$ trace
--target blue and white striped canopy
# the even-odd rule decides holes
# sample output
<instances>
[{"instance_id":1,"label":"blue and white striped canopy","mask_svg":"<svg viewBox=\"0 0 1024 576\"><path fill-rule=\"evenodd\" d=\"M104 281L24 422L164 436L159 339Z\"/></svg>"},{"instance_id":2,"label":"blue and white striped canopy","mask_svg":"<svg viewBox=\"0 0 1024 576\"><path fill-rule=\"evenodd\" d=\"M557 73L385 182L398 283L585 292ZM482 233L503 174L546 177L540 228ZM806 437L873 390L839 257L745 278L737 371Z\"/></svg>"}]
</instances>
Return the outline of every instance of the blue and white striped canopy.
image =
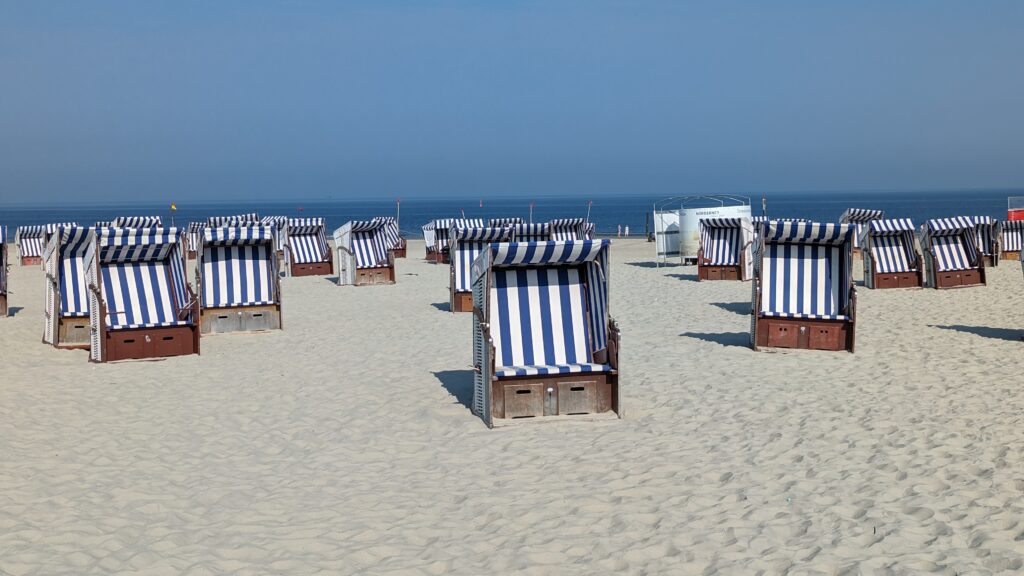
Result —
<instances>
[{"instance_id":1,"label":"blue and white striped canopy","mask_svg":"<svg viewBox=\"0 0 1024 576\"><path fill-rule=\"evenodd\" d=\"M595 260L602 252L607 250L611 243L608 239L595 240L528 242L516 242L492 244L491 249L494 267L530 266L556 264L564 265L569 264L577 264Z\"/></svg>"},{"instance_id":2,"label":"blue and white striped canopy","mask_svg":"<svg viewBox=\"0 0 1024 576\"><path fill-rule=\"evenodd\" d=\"M567 241L572 240L580 240L584 238L585 232L584 228L586 221L584 218L570 218L566 219L558 219L550 221L550 228L553 241L563 240Z\"/></svg>"},{"instance_id":3,"label":"blue and white striped canopy","mask_svg":"<svg viewBox=\"0 0 1024 576\"><path fill-rule=\"evenodd\" d=\"M708 265L715 266L733 266L741 264L743 257L742 251L743 247L742 236L743 218L707 218L699 220L699 235L701 252Z\"/></svg>"},{"instance_id":4,"label":"blue and white striped canopy","mask_svg":"<svg viewBox=\"0 0 1024 576\"><path fill-rule=\"evenodd\" d=\"M459 240L465 241L494 242L507 241L512 231L507 227L475 227L473 228L454 228L450 229L450 238L452 241Z\"/></svg>"},{"instance_id":5,"label":"blue and white striped canopy","mask_svg":"<svg viewBox=\"0 0 1024 576\"><path fill-rule=\"evenodd\" d=\"M313 234L324 231L326 221L322 218L290 218L287 223L289 235L298 234Z\"/></svg>"},{"instance_id":6,"label":"blue and white striped canopy","mask_svg":"<svg viewBox=\"0 0 1024 576\"><path fill-rule=\"evenodd\" d=\"M160 216L131 216L127 217L116 217L111 223L111 227L133 227L137 228L156 227L162 226L162 220Z\"/></svg>"},{"instance_id":7,"label":"blue and white striped canopy","mask_svg":"<svg viewBox=\"0 0 1024 576\"><path fill-rule=\"evenodd\" d=\"M220 245L236 245L255 244L272 241L276 233L276 229L269 225L239 225L226 227L204 228L203 233L204 243Z\"/></svg>"},{"instance_id":8,"label":"blue and white striped canopy","mask_svg":"<svg viewBox=\"0 0 1024 576\"><path fill-rule=\"evenodd\" d=\"M208 218L207 225L213 227L251 223L260 223L260 216L256 213L247 213L245 214L223 216L212 216Z\"/></svg>"},{"instance_id":9,"label":"blue and white striped canopy","mask_svg":"<svg viewBox=\"0 0 1024 576\"><path fill-rule=\"evenodd\" d=\"M325 222L323 218L293 218L288 220L287 228L288 244L292 256L293 262L302 264L322 262L330 258L328 251L325 233Z\"/></svg>"},{"instance_id":10,"label":"blue and white striped canopy","mask_svg":"<svg viewBox=\"0 0 1024 576\"><path fill-rule=\"evenodd\" d=\"M450 235L452 250L450 261L454 275L456 292L470 292L472 287L471 279L473 262L489 243L498 242L507 242L511 236L511 227L466 228L451 228Z\"/></svg>"},{"instance_id":11,"label":"blue and white striped canopy","mask_svg":"<svg viewBox=\"0 0 1024 576\"><path fill-rule=\"evenodd\" d=\"M272 224L208 228L203 231L204 243L201 268L202 305L209 308L266 305L276 304L277 300L275 289L276 270L275 241L277 230Z\"/></svg>"},{"instance_id":12,"label":"blue and white striped canopy","mask_svg":"<svg viewBox=\"0 0 1024 576\"><path fill-rule=\"evenodd\" d=\"M951 235L962 233L965 231L973 231L975 224L974 220L970 217L951 217L949 218L931 219L926 222L925 227L927 232L932 236Z\"/></svg>"},{"instance_id":13,"label":"blue and white striped canopy","mask_svg":"<svg viewBox=\"0 0 1024 576\"><path fill-rule=\"evenodd\" d=\"M699 220L699 226L710 228L740 228L742 225L742 218L704 218Z\"/></svg>"},{"instance_id":14,"label":"blue and white striped canopy","mask_svg":"<svg viewBox=\"0 0 1024 576\"><path fill-rule=\"evenodd\" d=\"M765 238L766 242L777 242L811 244L828 244L839 245L852 241L855 228L849 224L819 223L775 221L770 221L765 225L766 231Z\"/></svg>"},{"instance_id":15,"label":"blue and white striped canopy","mask_svg":"<svg viewBox=\"0 0 1024 576\"><path fill-rule=\"evenodd\" d=\"M868 224L868 228L872 236L899 234L903 232L914 232L915 228L911 219L903 218L905 219L885 219L873 220Z\"/></svg>"},{"instance_id":16,"label":"blue and white striped canopy","mask_svg":"<svg viewBox=\"0 0 1024 576\"><path fill-rule=\"evenodd\" d=\"M97 228L110 227L113 225L113 221L98 221L96 222L94 227Z\"/></svg>"},{"instance_id":17,"label":"blue and white striped canopy","mask_svg":"<svg viewBox=\"0 0 1024 576\"><path fill-rule=\"evenodd\" d=\"M840 216L840 223L865 223L874 220L882 219L884 214L883 210L868 209L860 208L849 208Z\"/></svg>"},{"instance_id":18,"label":"blue and white striped canopy","mask_svg":"<svg viewBox=\"0 0 1024 576\"><path fill-rule=\"evenodd\" d=\"M100 228L96 232L96 239L99 250L100 261L104 263L115 262L143 261L162 260L166 258L171 248L181 242L181 233L179 229L174 227L166 228L111 228Z\"/></svg>"},{"instance_id":19,"label":"blue and white striped canopy","mask_svg":"<svg viewBox=\"0 0 1024 576\"><path fill-rule=\"evenodd\" d=\"M372 221L379 222L384 225L383 235L386 248L389 249L399 248L402 244L398 223L396 217L375 217Z\"/></svg>"},{"instance_id":20,"label":"blue and white striped canopy","mask_svg":"<svg viewBox=\"0 0 1024 576\"><path fill-rule=\"evenodd\" d=\"M59 235L59 248L56 254L58 258L56 264L59 269L60 313L61 317L83 317L89 314L86 272L88 265L84 258L91 240L91 229L83 227L66 227L58 230L55 234Z\"/></svg>"}]
</instances>

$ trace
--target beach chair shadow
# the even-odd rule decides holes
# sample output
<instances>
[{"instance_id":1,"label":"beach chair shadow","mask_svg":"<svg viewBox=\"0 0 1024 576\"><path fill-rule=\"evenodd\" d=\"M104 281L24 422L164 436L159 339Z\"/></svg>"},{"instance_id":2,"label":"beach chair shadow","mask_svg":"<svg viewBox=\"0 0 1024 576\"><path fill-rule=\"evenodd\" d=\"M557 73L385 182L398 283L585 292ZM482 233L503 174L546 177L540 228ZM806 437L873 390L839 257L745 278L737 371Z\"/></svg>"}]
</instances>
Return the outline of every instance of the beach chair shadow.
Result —
<instances>
[{"instance_id":1,"label":"beach chair shadow","mask_svg":"<svg viewBox=\"0 0 1024 576\"><path fill-rule=\"evenodd\" d=\"M472 407L474 379L474 370L449 370L445 371L433 372L433 375L440 381L442 385L457 401L468 409Z\"/></svg>"},{"instance_id":2,"label":"beach chair shadow","mask_svg":"<svg viewBox=\"0 0 1024 576\"><path fill-rule=\"evenodd\" d=\"M441 311L446 312L450 312L451 310L449 302L442 302L438 303L433 303L430 305Z\"/></svg>"},{"instance_id":3,"label":"beach chair shadow","mask_svg":"<svg viewBox=\"0 0 1024 576\"><path fill-rule=\"evenodd\" d=\"M751 312L751 306L749 302L717 302L710 304L726 311L745 316L749 316Z\"/></svg>"},{"instance_id":4,"label":"beach chair shadow","mask_svg":"<svg viewBox=\"0 0 1024 576\"><path fill-rule=\"evenodd\" d=\"M727 347L739 347L750 348L750 332L744 332L705 333L689 332L684 332L679 336L697 339L718 344Z\"/></svg>"},{"instance_id":5,"label":"beach chair shadow","mask_svg":"<svg viewBox=\"0 0 1024 576\"><path fill-rule=\"evenodd\" d=\"M334 275L336 276L326 276L322 278L331 284L338 284L339 278L339 276Z\"/></svg>"},{"instance_id":6,"label":"beach chair shadow","mask_svg":"<svg viewBox=\"0 0 1024 576\"><path fill-rule=\"evenodd\" d=\"M953 325L930 325L930 327L974 334L978 336L995 339L1019 342L1024 339L1024 330L1007 328L999 328L979 326Z\"/></svg>"},{"instance_id":7,"label":"beach chair shadow","mask_svg":"<svg viewBox=\"0 0 1024 576\"><path fill-rule=\"evenodd\" d=\"M628 262L625 264L632 266L643 268L675 267L681 266L681 264L672 262L673 263L666 262L660 264L656 262Z\"/></svg>"},{"instance_id":8,"label":"beach chair shadow","mask_svg":"<svg viewBox=\"0 0 1024 576\"><path fill-rule=\"evenodd\" d=\"M698 274L668 274L667 277L675 278L681 281L685 281L698 282Z\"/></svg>"},{"instance_id":9,"label":"beach chair shadow","mask_svg":"<svg viewBox=\"0 0 1024 576\"><path fill-rule=\"evenodd\" d=\"M24 309L24 307L23 307L12 306L8 308L8 316L12 317L16 315Z\"/></svg>"}]
</instances>

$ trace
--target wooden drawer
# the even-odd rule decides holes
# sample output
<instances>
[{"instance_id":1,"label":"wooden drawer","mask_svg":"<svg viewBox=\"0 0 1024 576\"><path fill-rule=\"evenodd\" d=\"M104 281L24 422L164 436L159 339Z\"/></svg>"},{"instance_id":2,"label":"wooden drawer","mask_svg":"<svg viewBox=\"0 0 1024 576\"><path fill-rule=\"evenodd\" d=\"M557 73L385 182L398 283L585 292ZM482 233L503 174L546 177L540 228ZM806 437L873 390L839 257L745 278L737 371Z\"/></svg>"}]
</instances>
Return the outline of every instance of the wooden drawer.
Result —
<instances>
[{"instance_id":1,"label":"wooden drawer","mask_svg":"<svg viewBox=\"0 0 1024 576\"><path fill-rule=\"evenodd\" d=\"M800 325L795 322L788 322L772 321L768 326L767 345L771 347L777 347L796 348L799 343Z\"/></svg>"}]
</instances>

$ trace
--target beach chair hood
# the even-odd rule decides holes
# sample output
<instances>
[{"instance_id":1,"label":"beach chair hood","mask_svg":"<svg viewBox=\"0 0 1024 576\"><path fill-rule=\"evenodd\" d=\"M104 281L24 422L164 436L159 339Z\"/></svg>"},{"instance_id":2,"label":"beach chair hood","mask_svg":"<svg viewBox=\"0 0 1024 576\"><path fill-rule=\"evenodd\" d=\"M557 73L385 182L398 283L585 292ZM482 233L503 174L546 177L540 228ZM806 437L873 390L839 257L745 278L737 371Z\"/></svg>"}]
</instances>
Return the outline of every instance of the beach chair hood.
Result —
<instances>
[{"instance_id":1,"label":"beach chair hood","mask_svg":"<svg viewBox=\"0 0 1024 576\"><path fill-rule=\"evenodd\" d=\"M89 306L88 289L86 279L89 261L85 258L94 235L93 229L82 227L61 227L51 236L43 255L44 271L46 275L45 294L45 311L44 342L57 345L58 335L57 330L59 318L85 318L89 316Z\"/></svg>"}]
</instances>

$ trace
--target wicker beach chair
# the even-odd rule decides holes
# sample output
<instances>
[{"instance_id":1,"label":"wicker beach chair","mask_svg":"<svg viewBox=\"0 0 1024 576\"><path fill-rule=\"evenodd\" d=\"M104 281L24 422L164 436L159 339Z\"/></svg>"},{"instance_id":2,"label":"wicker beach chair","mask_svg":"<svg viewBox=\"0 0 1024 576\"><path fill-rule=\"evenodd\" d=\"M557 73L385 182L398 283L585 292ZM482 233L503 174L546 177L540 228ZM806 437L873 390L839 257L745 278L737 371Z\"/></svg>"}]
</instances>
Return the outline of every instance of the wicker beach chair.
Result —
<instances>
[{"instance_id":1,"label":"wicker beach chair","mask_svg":"<svg viewBox=\"0 0 1024 576\"><path fill-rule=\"evenodd\" d=\"M86 252L91 345L90 360L96 362L173 356L199 353L198 300L191 291L185 274L184 234L177 228L111 228L96 229Z\"/></svg>"},{"instance_id":2,"label":"wicker beach chair","mask_svg":"<svg viewBox=\"0 0 1024 576\"><path fill-rule=\"evenodd\" d=\"M88 285L86 278L89 265L86 255L95 235L93 229L82 227L63 227L51 236L43 254L45 277L44 342L60 348L89 348L91 344Z\"/></svg>"},{"instance_id":3,"label":"wicker beach chair","mask_svg":"<svg viewBox=\"0 0 1024 576\"><path fill-rule=\"evenodd\" d=\"M278 329L282 328L281 294L276 251L277 230L274 226L261 224L204 228L201 238L196 271L196 287L200 297L200 328L202 333L246 332Z\"/></svg>"},{"instance_id":4,"label":"wicker beach chair","mask_svg":"<svg viewBox=\"0 0 1024 576\"><path fill-rule=\"evenodd\" d=\"M915 246L915 228L911 219L885 219L869 221L860 231L865 287L872 289L905 288L921 288L924 284L924 263Z\"/></svg>"},{"instance_id":5,"label":"wicker beach chair","mask_svg":"<svg viewBox=\"0 0 1024 576\"><path fill-rule=\"evenodd\" d=\"M884 215L884 211L880 210L859 208L849 208L840 216L840 223L845 223L855 225L855 233L853 243L853 253L855 257L859 256L861 252L860 238L865 225L871 221L883 219Z\"/></svg>"},{"instance_id":6,"label":"wicker beach chair","mask_svg":"<svg viewBox=\"0 0 1024 576\"><path fill-rule=\"evenodd\" d=\"M971 217L953 217L929 220L921 227L920 242L924 258L926 285L938 289L986 285L986 277L984 261L976 246L977 238L975 224Z\"/></svg>"},{"instance_id":7,"label":"wicker beach chair","mask_svg":"<svg viewBox=\"0 0 1024 576\"><path fill-rule=\"evenodd\" d=\"M567 219L558 219L550 221L551 239L557 241L566 241L581 240L585 239L585 232L586 220L583 218L569 218Z\"/></svg>"},{"instance_id":8,"label":"wicker beach chair","mask_svg":"<svg viewBox=\"0 0 1024 576\"><path fill-rule=\"evenodd\" d=\"M470 228L450 228L450 311L455 312L469 312L473 309L471 274L473 262L491 243L500 242L509 242L511 238L511 226L502 226L498 227Z\"/></svg>"},{"instance_id":9,"label":"wicker beach chair","mask_svg":"<svg viewBox=\"0 0 1024 576\"><path fill-rule=\"evenodd\" d=\"M751 218L710 218L698 220L700 246L698 250L698 280L737 280L744 281L751 280L753 275L753 253L754 231Z\"/></svg>"},{"instance_id":10,"label":"wicker beach chair","mask_svg":"<svg viewBox=\"0 0 1024 576\"><path fill-rule=\"evenodd\" d=\"M1019 260L1021 256L1022 248L1024 248L1024 220L1006 221L1001 223L1001 233L1000 244L1001 258L1012 260Z\"/></svg>"},{"instance_id":11,"label":"wicker beach chair","mask_svg":"<svg viewBox=\"0 0 1024 576\"><path fill-rule=\"evenodd\" d=\"M294 276L329 275L333 273L333 259L326 238L325 222L323 218L292 218L288 220L285 232L287 239L285 255L288 274Z\"/></svg>"},{"instance_id":12,"label":"wicker beach chair","mask_svg":"<svg viewBox=\"0 0 1024 576\"><path fill-rule=\"evenodd\" d=\"M338 273L338 285L368 285L391 284L395 282L394 255L388 250L385 224L380 221L351 221L334 231L333 237L338 256L339 275Z\"/></svg>"},{"instance_id":13,"label":"wicker beach chair","mask_svg":"<svg viewBox=\"0 0 1024 576\"><path fill-rule=\"evenodd\" d=\"M769 221L764 227L752 290L752 311L751 344L755 350L764 347L816 349L853 352L855 339L856 297L852 271L852 239L855 229L852 225Z\"/></svg>"},{"instance_id":14,"label":"wicker beach chair","mask_svg":"<svg viewBox=\"0 0 1024 576\"><path fill-rule=\"evenodd\" d=\"M609 240L493 243L478 256L472 267L474 358L475 365L473 411L490 426L515 419L578 414L619 413L619 329L608 313Z\"/></svg>"}]
</instances>

